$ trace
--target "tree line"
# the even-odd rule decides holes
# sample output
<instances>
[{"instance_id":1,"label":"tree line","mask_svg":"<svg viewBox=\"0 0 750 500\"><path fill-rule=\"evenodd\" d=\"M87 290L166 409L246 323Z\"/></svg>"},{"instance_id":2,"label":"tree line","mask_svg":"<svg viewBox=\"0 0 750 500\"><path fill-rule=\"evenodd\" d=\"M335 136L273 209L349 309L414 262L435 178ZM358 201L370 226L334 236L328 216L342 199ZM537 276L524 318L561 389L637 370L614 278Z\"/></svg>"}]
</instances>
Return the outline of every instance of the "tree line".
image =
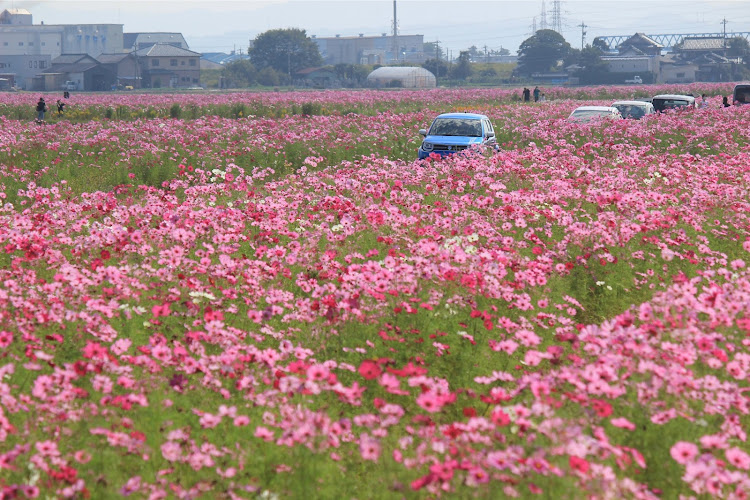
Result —
<instances>
[{"instance_id":1,"label":"tree line","mask_svg":"<svg viewBox=\"0 0 750 500\"><path fill-rule=\"evenodd\" d=\"M573 73L582 84L619 83L620 75L610 73L607 63L602 58L608 48L598 39L581 49L573 48L558 32L545 28L523 41L518 50L518 62L512 74L498 74L497 65L482 64L483 59L488 62L490 56L509 55L510 51L502 48L498 50L480 49L475 46L460 52L456 59L448 61L442 49L434 42L424 43L424 54L434 55L423 62L421 66L433 73L438 79L446 79L458 82L489 83L499 83L529 78L535 73L562 72L571 67L575 68ZM270 30L258 35L248 51L249 59L228 63L220 72L227 86L238 87L289 85L295 83L295 75L302 69L324 67L324 62L317 45L302 29L291 28ZM337 84L343 87L364 87L368 73L378 67L343 63L325 67L337 80ZM727 40L727 57L743 60L742 64L732 66L732 74L717 76L723 79L740 79L750 77L750 45L744 38L737 37Z\"/></svg>"}]
</instances>

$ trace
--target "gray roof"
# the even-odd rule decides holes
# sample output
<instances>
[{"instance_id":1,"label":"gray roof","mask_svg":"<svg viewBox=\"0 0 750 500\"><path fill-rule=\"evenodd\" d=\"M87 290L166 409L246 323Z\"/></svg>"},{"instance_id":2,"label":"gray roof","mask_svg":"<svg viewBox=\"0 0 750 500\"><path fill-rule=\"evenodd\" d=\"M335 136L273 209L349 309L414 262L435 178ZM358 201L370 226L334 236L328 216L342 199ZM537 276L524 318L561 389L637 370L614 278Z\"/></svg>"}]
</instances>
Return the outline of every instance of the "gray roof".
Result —
<instances>
[{"instance_id":1,"label":"gray roof","mask_svg":"<svg viewBox=\"0 0 750 500\"><path fill-rule=\"evenodd\" d=\"M104 53L96 56L97 61L103 64L108 64L117 63L121 62L124 58L130 57L130 53L126 53L106 54Z\"/></svg>"},{"instance_id":2,"label":"gray roof","mask_svg":"<svg viewBox=\"0 0 750 500\"><path fill-rule=\"evenodd\" d=\"M92 57L86 54L63 54L51 60L51 64L56 65L67 65L74 64L82 62L91 63L96 63L96 60Z\"/></svg>"},{"instance_id":3,"label":"gray roof","mask_svg":"<svg viewBox=\"0 0 750 500\"><path fill-rule=\"evenodd\" d=\"M51 68L41 73L82 73L98 66L99 66L99 63L81 62L82 63L64 64L54 64Z\"/></svg>"},{"instance_id":4,"label":"gray roof","mask_svg":"<svg viewBox=\"0 0 750 500\"><path fill-rule=\"evenodd\" d=\"M694 50L701 51L722 50L724 47L724 38L708 37L701 37L689 38L687 37L683 39L681 50Z\"/></svg>"},{"instance_id":5,"label":"gray roof","mask_svg":"<svg viewBox=\"0 0 750 500\"><path fill-rule=\"evenodd\" d=\"M621 45L631 44L635 44L639 43L648 45L657 48L664 48L664 46L648 36L643 33L637 33L624 41Z\"/></svg>"},{"instance_id":6,"label":"gray roof","mask_svg":"<svg viewBox=\"0 0 750 500\"><path fill-rule=\"evenodd\" d=\"M168 43L187 49L189 48L186 41L181 33L163 32L136 32L134 33L123 33L123 45L126 50L130 50L137 49L139 45L148 45L160 43Z\"/></svg>"},{"instance_id":7,"label":"gray roof","mask_svg":"<svg viewBox=\"0 0 750 500\"><path fill-rule=\"evenodd\" d=\"M180 48L166 43L159 43L136 51L136 55L140 57L175 57L196 56L200 56L200 53L185 49Z\"/></svg>"}]
</instances>

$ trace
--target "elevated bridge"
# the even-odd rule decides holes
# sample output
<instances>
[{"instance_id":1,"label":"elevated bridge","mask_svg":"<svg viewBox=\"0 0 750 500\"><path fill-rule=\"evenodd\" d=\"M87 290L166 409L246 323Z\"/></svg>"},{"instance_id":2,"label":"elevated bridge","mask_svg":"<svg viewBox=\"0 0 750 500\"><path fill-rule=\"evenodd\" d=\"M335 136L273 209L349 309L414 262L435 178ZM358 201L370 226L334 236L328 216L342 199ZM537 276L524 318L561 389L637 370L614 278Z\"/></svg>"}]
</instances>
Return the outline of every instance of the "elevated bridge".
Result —
<instances>
[{"instance_id":1,"label":"elevated bridge","mask_svg":"<svg viewBox=\"0 0 750 500\"><path fill-rule=\"evenodd\" d=\"M750 42L750 32L738 32L726 33L721 32L717 33L700 33L678 34L647 34L645 35L662 45L668 50L681 42L685 38L701 37L710 38L721 38L726 36L727 40L737 37L742 37ZM596 40L600 40L604 42L610 51L616 51L618 46L623 42L632 37L634 35L624 35L602 36L596 37Z\"/></svg>"}]
</instances>

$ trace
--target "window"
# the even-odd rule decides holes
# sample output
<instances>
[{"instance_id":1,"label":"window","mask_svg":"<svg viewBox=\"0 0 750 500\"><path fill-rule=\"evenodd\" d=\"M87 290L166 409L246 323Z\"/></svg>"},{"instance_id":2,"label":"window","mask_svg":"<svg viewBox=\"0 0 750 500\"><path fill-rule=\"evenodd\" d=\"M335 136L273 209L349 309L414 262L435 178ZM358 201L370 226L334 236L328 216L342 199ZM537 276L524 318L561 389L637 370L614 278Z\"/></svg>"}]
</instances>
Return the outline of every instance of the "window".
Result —
<instances>
[{"instance_id":1,"label":"window","mask_svg":"<svg viewBox=\"0 0 750 500\"><path fill-rule=\"evenodd\" d=\"M159 65L159 61L158 59L154 59L153 61L152 59L152 67L158 67Z\"/></svg>"},{"instance_id":2,"label":"window","mask_svg":"<svg viewBox=\"0 0 750 500\"><path fill-rule=\"evenodd\" d=\"M46 46L46 42L41 42L41 46Z\"/></svg>"},{"instance_id":3,"label":"window","mask_svg":"<svg viewBox=\"0 0 750 500\"><path fill-rule=\"evenodd\" d=\"M683 72L679 73L676 73L676 77L679 78L683 78L685 77L685 73Z\"/></svg>"},{"instance_id":4,"label":"window","mask_svg":"<svg viewBox=\"0 0 750 500\"><path fill-rule=\"evenodd\" d=\"M170 59L170 66L172 66L174 67L178 65L177 63L177 59Z\"/></svg>"},{"instance_id":5,"label":"window","mask_svg":"<svg viewBox=\"0 0 750 500\"><path fill-rule=\"evenodd\" d=\"M32 61L29 61L28 64L29 64L29 68L32 68L33 66L33 65Z\"/></svg>"},{"instance_id":6,"label":"window","mask_svg":"<svg viewBox=\"0 0 750 500\"><path fill-rule=\"evenodd\" d=\"M28 46L32 46L35 44L33 42L29 42L28 45Z\"/></svg>"},{"instance_id":7,"label":"window","mask_svg":"<svg viewBox=\"0 0 750 500\"><path fill-rule=\"evenodd\" d=\"M195 59L191 59L189 62L189 65L194 67L195 65L196 67L196 61Z\"/></svg>"},{"instance_id":8,"label":"window","mask_svg":"<svg viewBox=\"0 0 750 500\"><path fill-rule=\"evenodd\" d=\"M23 46L25 44L23 42L19 42L19 46Z\"/></svg>"},{"instance_id":9,"label":"window","mask_svg":"<svg viewBox=\"0 0 750 500\"><path fill-rule=\"evenodd\" d=\"M38 61L33 61L33 66L34 68L38 68Z\"/></svg>"},{"instance_id":10,"label":"window","mask_svg":"<svg viewBox=\"0 0 750 500\"><path fill-rule=\"evenodd\" d=\"M181 66L184 66L185 65L185 61L183 59L181 62Z\"/></svg>"},{"instance_id":11,"label":"window","mask_svg":"<svg viewBox=\"0 0 750 500\"><path fill-rule=\"evenodd\" d=\"M43 69L46 68L46 61L40 61L39 63L39 67Z\"/></svg>"},{"instance_id":12,"label":"window","mask_svg":"<svg viewBox=\"0 0 750 500\"><path fill-rule=\"evenodd\" d=\"M3 43L3 46L8 46L8 42L7 41Z\"/></svg>"}]
</instances>

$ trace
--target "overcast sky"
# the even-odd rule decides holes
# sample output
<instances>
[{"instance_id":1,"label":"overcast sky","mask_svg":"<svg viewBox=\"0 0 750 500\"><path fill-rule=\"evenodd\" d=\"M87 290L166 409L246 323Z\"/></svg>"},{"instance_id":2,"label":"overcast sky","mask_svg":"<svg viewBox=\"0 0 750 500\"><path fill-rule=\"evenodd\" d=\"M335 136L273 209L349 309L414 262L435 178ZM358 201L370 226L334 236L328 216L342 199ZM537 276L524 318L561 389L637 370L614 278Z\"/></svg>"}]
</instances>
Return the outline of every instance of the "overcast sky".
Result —
<instances>
[{"instance_id":1,"label":"overcast sky","mask_svg":"<svg viewBox=\"0 0 750 500\"><path fill-rule=\"evenodd\" d=\"M361 33L369 36L392 32L393 0L126 0L63 0L29 1L0 0L0 10L13 7L26 9L33 13L33 24L121 23L125 32L159 31L183 33L192 50L200 52L229 52L234 48L246 51L249 40L266 30L280 28L299 28L318 36L356 36ZM581 47L581 22L587 25L586 43L590 43L596 36L633 34L637 31L654 34L709 32L719 33L723 30L722 19L727 19L726 32L750 32L750 0L657 0L653 1L587 0L562 0L563 37L574 47ZM422 34L426 42L439 41L442 48L457 58L458 52L473 45L493 49L506 48L515 54L521 42L531 35L534 16L540 28L542 0L397 0L399 33L404 34ZM545 0L547 22L552 22L553 0Z\"/></svg>"}]
</instances>

